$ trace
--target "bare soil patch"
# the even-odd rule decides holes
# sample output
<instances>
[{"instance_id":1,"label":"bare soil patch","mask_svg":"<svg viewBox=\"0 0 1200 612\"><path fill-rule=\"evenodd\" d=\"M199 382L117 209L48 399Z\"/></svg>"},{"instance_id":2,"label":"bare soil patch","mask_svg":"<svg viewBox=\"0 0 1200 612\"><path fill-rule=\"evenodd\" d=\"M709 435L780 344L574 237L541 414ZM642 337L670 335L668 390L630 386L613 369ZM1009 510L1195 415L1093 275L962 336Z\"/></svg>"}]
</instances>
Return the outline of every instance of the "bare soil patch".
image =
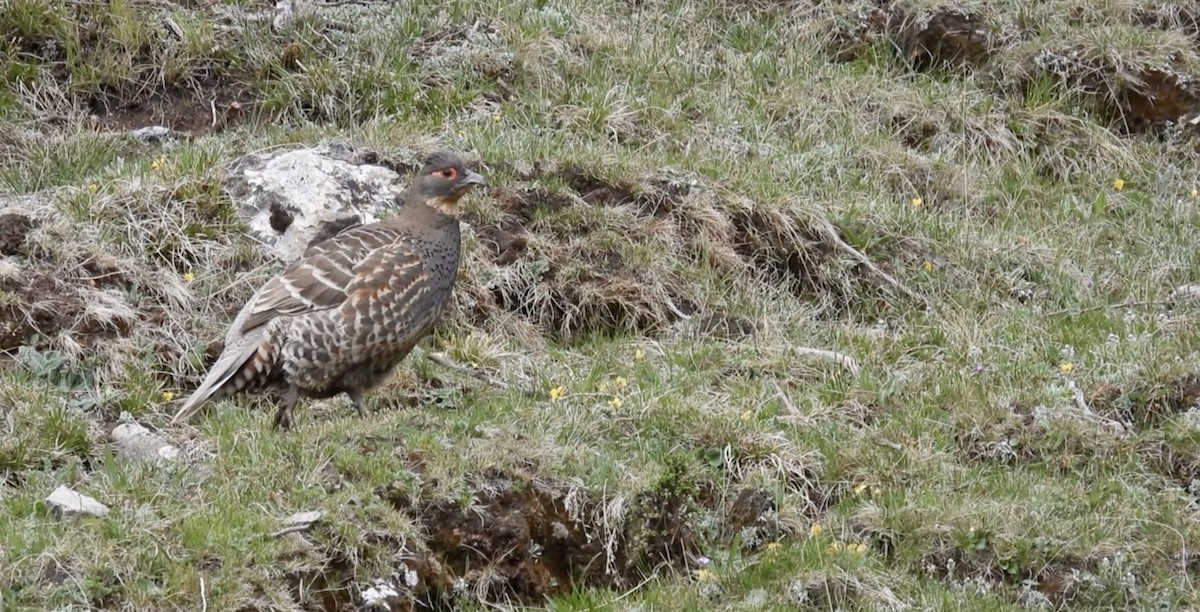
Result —
<instances>
[{"instance_id":1,"label":"bare soil patch","mask_svg":"<svg viewBox=\"0 0 1200 612\"><path fill-rule=\"evenodd\" d=\"M75 287L46 271L36 271L19 276L0 279L0 290L8 295L0 307L0 351L10 350L26 344L39 345L40 342L30 342L35 335L44 340L64 332L69 334L75 342L85 346L90 346L128 331L133 321L123 319L105 320L90 315L85 299Z\"/></svg>"},{"instance_id":2,"label":"bare soil patch","mask_svg":"<svg viewBox=\"0 0 1200 612\"><path fill-rule=\"evenodd\" d=\"M114 130L132 130L149 126L165 126L179 133L196 136L211 132L217 132L236 125L250 114L254 101L248 90L236 83L213 81L186 89L172 88L95 96L89 103L89 109L96 117L97 127Z\"/></svg>"},{"instance_id":3,"label":"bare soil patch","mask_svg":"<svg viewBox=\"0 0 1200 612\"><path fill-rule=\"evenodd\" d=\"M187 59L178 56L178 36L161 18L138 11L125 12L128 7L84 2L67 2L55 7L43 6L39 16L28 6L19 7L8 22L0 21L0 36L17 55L18 65L29 74L27 88L73 104L92 115L92 124L104 130L128 130L161 124L182 134L195 135L222 130L247 118L254 101L249 89L236 77L237 68L223 57L220 43ZM48 123L61 123L63 116L50 115L37 118Z\"/></svg>"},{"instance_id":4,"label":"bare soil patch","mask_svg":"<svg viewBox=\"0 0 1200 612\"><path fill-rule=\"evenodd\" d=\"M1145 65L1116 65L1111 59L1104 57L1091 57L1085 49L1045 49L1035 60L1042 74L1048 75L1061 85L1076 90L1094 102L1099 113L1113 128L1127 134L1143 133L1155 130L1200 112L1200 85L1195 77L1168 67Z\"/></svg>"},{"instance_id":5,"label":"bare soil patch","mask_svg":"<svg viewBox=\"0 0 1200 612\"><path fill-rule=\"evenodd\" d=\"M1047 598L1052 605L1059 606L1070 604L1082 595L1081 591L1089 586L1080 576L1079 571L1093 572L1098 564L1067 555L1053 555L1048 551L1033 550L1026 554L1000 554L990 543L989 534L975 533L971 542L941 541L921 559L920 565L942 580L950 582L978 581L1001 588L1016 603L1020 603L1020 587L1031 588Z\"/></svg>"},{"instance_id":6,"label":"bare soil patch","mask_svg":"<svg viewBox=\"0 0 1200 612\"><path fill-rule=\"evenodd\" d=\"M1103 121L1125 134L1137 134L1157 130L1200 112L1200 87L1195 76L1176 66L1144 62L1133 57L1117 57L1108 52L1071 46L1043 48L1031 66L1009 66L1007 71L1027 72L1032 79L1049 76L1065 91L1078 92L1094 103ZM883 44L915 70L970 71L988 66L1003 50L1004 40L1019 40L1018 36L1001 37L992 33L986 20L978 13L947 6L917 12L893 2L881 2L834 29L829 44L830 54L838 61L852 61ZM1143 26L1200 35L1200 7L1193 3L1165 4L1137 9L1132 18ZM931 133L924 127L905 137L909 146L919 146ZM1020 86L1034 87L1031 81Z\"/></svg>"},{"instance_id":7,"label":"bare soil patch","mask_svg":"<svg viewBox=\"0 0 1200 612\"><path fill-rule=\"evenodd\" d=\"M16 213L0 214L0 255L10 256L23 254L26 235L36 227L36 222L30 217Z\"/></svg>"},{"instance_id":8,"label":"bare soil patch","mask_svg":"<svg viewBox=\"0 0 1200 612\"><path fill-rule=\"evenodd\" d=\"M981 16L954 8L944 7L922 12L913 12L895 4L885 3L862 12L857 21L834 31L830 51L836 61L852 61L880 42L888 41L901 58L915 70L922 71L933 69L970 70L987 64L996 48Z\"/></svg>"},{"instance_id":9,"label":"bare soil patch","mask_svg":"<svg viewBox=\"0 0 1200 612\"><path fill-rule=\"evenodd\" d=\"M695 483L683 471L669 470L658 485L626 501L617 516L601 497L529 472L490 471L467 480L474 482L471 502L429 498L381 488L377 493L420 525L425 537L417 546L383 534L373 534L357 545L395 548L396 575L416 572L415 585L388 603L393 610L452 610L466 597L493 603L537 604L549 596L565 594L582 587L625 588L667 568L682 570L694 566L702 536L701 517L715 517L729 534L771 519L775 504L766 493L747 489L740 492L729 507L722 506L705 483ZM291 589L298 600L311 601L310 610L355 610L359 598L353 580L353 550L331 551L321 571L291 575ZM419 458L413 469L420 470Z\"/></svg>"},{"instance_id":10,"label":"bare soil patch","mask_svg":"<svg viewBox=\"0 0 1200 612\"><path fill-rule=\"evenodd\" d=\"M1138 445L1137 451L1150 468L1184 490L1195 496L1200 497L1200 449L1170 443L1160 435L1152 435Z\"/></svg>"},{"instance_id":11,"label":"bare soil patch","mask_svg":"<svg viewBox=\"0 0 1200 612\"><path fill-rule=\"evenodd\" d=\"M1200 399L1200 378L1191 374L1165 381L1142 383L1123 390L1109 385L1102 386L1092 392L1091 405L1098 414L1123 422L1132 424L1138 430L1152 428L1175 415L1197 407Z\"/></svg>"}]
</instances>

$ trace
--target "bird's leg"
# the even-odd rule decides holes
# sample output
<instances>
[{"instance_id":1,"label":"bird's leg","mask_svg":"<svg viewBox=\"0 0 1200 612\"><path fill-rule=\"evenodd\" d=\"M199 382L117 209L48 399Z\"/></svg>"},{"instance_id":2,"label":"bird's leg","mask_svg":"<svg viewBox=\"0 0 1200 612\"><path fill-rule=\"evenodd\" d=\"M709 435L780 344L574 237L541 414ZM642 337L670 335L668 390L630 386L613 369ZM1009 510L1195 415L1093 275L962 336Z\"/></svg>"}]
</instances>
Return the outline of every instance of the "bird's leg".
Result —
<instances>
[{"instance_id":1,"label":"bird's leg","mask_svg":"<svg viewBox=\"0 0 1200 612\"><path fill-rule=\"evenodd\" d=\"M273 429L282 429L286 431L291 430L293 423L292 414L292 410L299 397L299 388L295 386L290 386L280 404L273 421Z\"/></svg>"},{"instance_id":2,"label":"bird's leg","mask_svg":"<svg viewBox=\"0 0 1200 612\"><path fill-rule=\"evenodd\" d=\"M362 418L366 418L367 413L364 402L364 395L362 390L357 389L346 392L358 414Z\"/></svg>"}]
</instances>

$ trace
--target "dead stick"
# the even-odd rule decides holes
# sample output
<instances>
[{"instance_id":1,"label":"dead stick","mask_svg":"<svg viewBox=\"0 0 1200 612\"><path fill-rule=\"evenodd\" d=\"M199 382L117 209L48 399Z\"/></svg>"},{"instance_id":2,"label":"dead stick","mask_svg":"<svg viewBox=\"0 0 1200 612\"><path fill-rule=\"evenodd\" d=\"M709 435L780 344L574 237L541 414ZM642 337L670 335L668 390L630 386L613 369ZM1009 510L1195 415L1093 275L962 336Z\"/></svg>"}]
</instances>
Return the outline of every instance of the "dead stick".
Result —
<instances>
[{"instance_id":1,"label":"dead stick","mask_svg":"<svg viewBox=\"0 0 1200 612\"><path fill-rule=\"evenodd\" d=\"M832 361L841 366L852 374L856 375L860 372L860 368L856 360L851 356L841 353L829 350L798 346L791 346L791 350L799 354L816 357Z\"/></svg>"},{"instance_id":2,"label":"dead stick","mask_svg":"<svg viewBox=\"0 0 1200 612\"><path fill-rule=\"evenodd\" d=\"M273 532L269 534L269 537L276 538L292 533L303 532L311 528L312 524L298 524L288 526Z\"/></svg>"},{"instance_id":3,"label":"dead stick","mask_svg":"<svg viewBox=\"0 0 1200 612\"><path fill-rule=\"evenodd\" d=\"M928 308L932 305L924 298L878 267L864 254L841 239L829 221L822 217L818 217L818 224L824 236L839 249L848 254L889 285L913 300L919 302Z\"/></svg>"},{"instance_id":4,"label":"dead stick","mask_svg":"<svg viewBox=\"0 0 1200 612\"><path fill-rule=\"evenodd\" d=\"M1051 312L1044 316L1051 317L1065 315L1077 316L1086 313L1103 310L1111 308L1115 309L1120 308L1133 308L1147 306L1159 306L1168 305L1172 303L1171 301L1156 300L1149 300L1145 301L1123 302L1115 304L1104 304L1096 306L1079 309L1064 309Z\"/></svg>"},{"instance_id":5,"label":"dead stick","mask_svg":"<svg viewBox=\"0 0 1200 612\"><path fill-rule=\"evenodd\" d=\"M796 407L783 391L777 380L773 379L771 381L777 395L783 403L787 414L792 415L798 415L800 414Z\"/></svg>"},{"instance_id":6,"label":"dead stick","mask_svg":"<svg viewBox=\"0 0 1200 612\"><path fill-rule=\"evenodd\" d=\"M494 379L479 371L459 363L443 353L435 353L431 352L427 354L428 359L440 365L463 373L501 389L508 389L509 385L505 382Z\"/></svg>"}]
</instances>

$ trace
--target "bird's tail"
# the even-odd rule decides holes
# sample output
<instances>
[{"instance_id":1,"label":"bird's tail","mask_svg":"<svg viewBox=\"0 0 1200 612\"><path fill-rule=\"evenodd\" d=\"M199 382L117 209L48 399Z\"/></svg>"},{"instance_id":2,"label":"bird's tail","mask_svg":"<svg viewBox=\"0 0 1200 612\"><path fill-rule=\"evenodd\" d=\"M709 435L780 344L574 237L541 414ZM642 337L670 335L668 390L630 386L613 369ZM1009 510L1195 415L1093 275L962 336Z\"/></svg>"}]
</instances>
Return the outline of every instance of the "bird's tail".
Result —
<instances>
[{"instance_id":1,"label":"bird's tail","mask_svg":"<svg viewBox=\"0 0 1200 612\"><path fill-rule=\"evenodd\" d=\"M269 375L275 364L277 353L275 346L266 338L249 340L243 347L229 347L221 356L200 385L186 400L173 417L171 423L175 424L184 422L199 411L207 401L229 395L245 389L258 382L263 382Z\"/></svg>"}]
</instances>

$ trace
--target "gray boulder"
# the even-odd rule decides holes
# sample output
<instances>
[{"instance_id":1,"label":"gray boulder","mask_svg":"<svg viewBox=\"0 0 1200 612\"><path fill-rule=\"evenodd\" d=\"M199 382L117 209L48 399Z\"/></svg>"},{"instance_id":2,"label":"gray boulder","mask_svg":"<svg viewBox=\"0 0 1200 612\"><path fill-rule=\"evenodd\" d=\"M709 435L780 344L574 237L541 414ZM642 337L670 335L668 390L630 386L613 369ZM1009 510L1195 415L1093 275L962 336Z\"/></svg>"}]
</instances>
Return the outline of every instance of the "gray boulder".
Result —
<instances>
[{"instance_id":1,"label":"gray boulder","mask_svg":"<svg viewBox=\"0 0 1200 612\"><path fill-rule=\"evenodd\" d=\"M317 147L250 154L234 162L230 167L223 188L238 206L239 214L253 235L270 254L285 262L296 260L310 244L333 235L347 227L379 221L384 210L401 206L404 190L400 175L392 169L366 161L349 147L338 144L324 144Z\"/></svg>"}]
</instances>

